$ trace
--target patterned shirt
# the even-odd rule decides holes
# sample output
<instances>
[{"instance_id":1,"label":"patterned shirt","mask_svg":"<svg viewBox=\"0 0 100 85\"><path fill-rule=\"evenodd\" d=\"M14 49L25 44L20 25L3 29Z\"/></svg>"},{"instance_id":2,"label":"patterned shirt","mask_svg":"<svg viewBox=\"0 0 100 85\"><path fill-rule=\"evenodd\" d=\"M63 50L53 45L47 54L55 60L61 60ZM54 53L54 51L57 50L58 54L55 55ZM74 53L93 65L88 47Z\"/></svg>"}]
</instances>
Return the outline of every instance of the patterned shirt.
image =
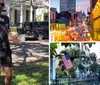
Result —
<instances>
[{"instance_id":1,"label":"patterned shirt","mask_svg":"<svg viewBox=\"0 0 100 85\"><path fill-rule=\"evenodd\" d=\"M9 23L9 18L7 16L3 15L1 15L0 18L0 51L4 51L5 49L9 49L10 48L9 43L8 37Z\"/></svg>"}]
</instances>

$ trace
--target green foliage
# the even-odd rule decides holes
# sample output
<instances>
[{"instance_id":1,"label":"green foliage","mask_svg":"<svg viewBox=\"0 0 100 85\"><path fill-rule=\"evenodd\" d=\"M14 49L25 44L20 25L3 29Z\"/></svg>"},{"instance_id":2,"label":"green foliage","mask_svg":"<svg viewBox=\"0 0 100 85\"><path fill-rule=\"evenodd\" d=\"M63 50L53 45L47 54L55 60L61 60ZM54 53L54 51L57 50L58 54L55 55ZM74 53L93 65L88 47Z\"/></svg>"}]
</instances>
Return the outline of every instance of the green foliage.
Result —
<instances>
[{"instance_id":1,"label":"green foliage","mask_svg":"<svg viewBox=\"0 0 100 85\"><path fill-rule=\"evenodd\" d=\"M62 45L66 46L64 47L71 46L71 44L76 45L79 47L80 46L79 43L62 43Z\"/></svg>"},{"instance_id":2,"label":"green foliage","mask_svg":"<svg viewBox=\"0 0 100 85\"><path fill-rule=\"evenodd\" d=\"M44 13L44 21L48 21L49 19L49 13Z\"/></svg>"},{"instance_id":3,"label":"green foliage","mask_svg":"<svg viewBox=\"0 0 100 85\"><path fill-rule=\"evenodd\" d=\"M69 46L71 46L71 43L60 43L66 47Z\"/></svg>"},{"instance_id":4,"label":"green foliage","mask_svg":"<svg viewBox=\"0 0 100 85\"><path fill-rule=\"evenodd\" d=\"M81 51L81 56L86 55L85 51Z\"/></svg>"},{"instance_id":5,"label":"green foliage","mask_svg":"<svg viewBox=\"0 0 100 85\"><path fill-rule=\"evenodd\" d=\"M79 64L78 67L80 70L84 69L84 66L81 64Z\"/></svg>"},{"instance_id":6,"label":"green foliage","mask_svg":"<svg viewBox=\"0 0 100 85\"><path fill-rule=\"evenodd\" d=\"M68 53L71 58L72 62L76 57L77 59L80 55L80 51L81 53L80 49L76 50L76 49L71 48L69 49L64 50Z\"/></svg>"},{"instance_id":7,"label":"green foliage","mask_svg":"<svg viewBox=\"0 0 100 85\"><path fill-rule=\"evenodd\" d=\"M76 57L77 57L81 56L80 55L81 50L79 48L78 51L77 49L75 53Z\"/></svg>"},{"instance_id":8,"label":"green foliage","mask_svg":"<svg viewBox=\"0 0 100 85\"><path fill-rule=\"evenodd\" d=\"M68 76L75 76L75 71L74 73L75 69L73 68L70 69L65 71L69 71L67 72L68 74Z\"/></svg>"},{"instance_id":9,"label":"green foliage","mask_svg":"<svg viewBox=\"0 0 100 85\"><path fill-rule=\"evenodd\" d=\"M55 49L57 48L57 43L50 43L50 48Z\"/></svg>"},{"instance_id":10,"label":"green foliage","mask_svg":"<svg viewBox=\"0 0 100 85\"><path fill-rule=\"evenodd\" d=\"M10 32L13 32L13 27L10 26Z\"/></svg>"},{"instance_id":11,"label":"green foliage","mask_svg":"<svg viewBox=\"0 0 100 85\"><path fill-rule=\"evenodd\" d=\"M84 43L84 45L87 44L90 46L88 47L92 47L92 44L96 44L92 42L93 43Z\"/></svg>"},{"instance_id":12,"label":"green foliage","mask_svg":"<svg viewBox=\"0 0 100 85\"><path fill-rule=\"evenodd\" d=\"M61 68L56 68L57 75L61 78L67 77L70 76L75 76L74 68L68 69L70 70L65 69L64 71L61 71Z\"/></svg>"},{"instance_id":13,"label":"green foliage","mask_svg":"<svg viewBox=\"0 0 100 85\"><path fill-rule=\"evenodd\" d=\"M61 72L61 68L56 68L56 70L57 74L60 78L66 76L62 70Z\"/></svg>"},{"instance_id":14,"label":"green foliage","mask_svg":"<svg viewBox=\"0 0 100 85\"><path fill-rule=\"evenodd\" d=\"M97 73L97 72L99 69L99 65L97 63L93 63L90 67L90 69L91 69L93 73Z\"/></svg>"},{"instance_id":15,"label":"green foliage","mask_svg":"<svg viewBox=\"0 0 100 85\"><path fill-rule=\"evenodd\" d=\"M30 65L24 65L20 67L14 67L13 69L13 73L12 84L10 85L48 85L48 71L49 73L48 68L48 62L39 62L38 64ZM1 85L1 81L0 83Z\"/></svg>"},{"instance_id":16,"label":"green foliage","mask_svg":"<svg viewBox=\"0 0 100 85\"><path fill-rule=\"evenodd\" d=\"M73 66L75 70L79 65L80 63L80 59L79 58L75 58L73 61Z\"/></svg>"},{"instance_id":17,"label":"green foliage","mask_svg":"<svg viewBox=\"0 0 100 85\"><path fill-rule=\"evenodd\" d=\"M57 49L57 43L50 43L50 56L52 59L53 52L54 54L56 47Z\"/></svg>"},{"instance_id":18,"label":"green foliage","mask_svg":"<svg viewBox=\"0 0 100 85\"><path fill-rule=\"evenodd\" d=\"M63 52L67 52L70 56L71 60L73 64L73 68L69 69L70 70L66 69L65 68L62 72L62 66L61 66L58 68L56 70L57 73L60 77L61 78L70 76L75 77L75 70L78 66L79 70L83 70L86 68L81 64L81 60L80 56L83 55L87 54L84 52L86 51L81 51L80 49L76 50L77 49L69 48L71 49L67 49ZM96 59L93 58L96 58L92 56L95 56L95 53L92 53L91 56L90 55L92 62L94 60L94 63L90 65L92 66L89 67L90 69L93 73L94 74L96 74L99 70L99 66L96 62L95 64L96 60ZM78 47L80 47L80 44L78 43L66 43L62 43L62 45L66 46L64 47L71 46L71 44L75 45L76 44L77 44ZM84 43L84 45L87 44L89 44L89 47L93 46L91 45L96 43L85 43ZM80 55L80 54L81 54L82 55Z\"/></svg>"},{"instance_id":19,"label":"green foliage","mask_svg":"<svg viewBox=\"0 0 100 85\"><path fill-rule=\"evenodd\" d=\"M36 16L36 21L40 21L41 19L41 15L37 15L39 16Z\"/></svg>"}]
</instances>

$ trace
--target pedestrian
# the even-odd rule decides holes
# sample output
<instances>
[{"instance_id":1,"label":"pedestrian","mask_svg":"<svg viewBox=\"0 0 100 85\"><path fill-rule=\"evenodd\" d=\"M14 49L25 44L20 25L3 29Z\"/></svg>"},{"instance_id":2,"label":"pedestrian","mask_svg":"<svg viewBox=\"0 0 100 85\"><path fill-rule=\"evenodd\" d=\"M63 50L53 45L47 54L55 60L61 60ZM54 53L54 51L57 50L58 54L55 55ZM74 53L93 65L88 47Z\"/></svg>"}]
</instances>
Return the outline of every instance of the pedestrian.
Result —
<instances>
[{"instance_id":1,"label":"pedestrian","mask_svg":"<svg viewBox=\"0 0 100 85\"><path fill-rule=\"evenodd\" d=\"M0 63L3 68L4 66L4 77L5 75L4 81L4 85L11 85L12 75L12 56L11 58L12 51L11 51L8 37L9 31L9 18L7 16L3 15L2 14L3 9L5 5L4 0L0 0L0 59L1 63Z\"/></svg>"}]
</instances>

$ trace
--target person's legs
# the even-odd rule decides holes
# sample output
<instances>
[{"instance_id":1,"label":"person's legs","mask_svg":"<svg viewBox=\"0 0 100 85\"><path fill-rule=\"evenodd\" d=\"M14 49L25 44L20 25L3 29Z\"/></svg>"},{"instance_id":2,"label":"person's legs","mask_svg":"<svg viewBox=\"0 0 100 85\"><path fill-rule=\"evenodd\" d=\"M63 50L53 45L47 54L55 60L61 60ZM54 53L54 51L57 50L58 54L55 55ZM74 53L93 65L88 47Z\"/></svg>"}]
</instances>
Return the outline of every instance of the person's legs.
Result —
<instances>
[{"instance_id":1,"label":"person's legs","mask_svg":"<svg viewBox=\"0 0 100 85\"><path fill-rule=\"evenodd\" d=\"M0 77L1 75L1 64L0 66Z\"/></svg>"},{"instance_id":2,"label":"person's legs","mask_svg":"<svg viewBox=\"0 0 100 85\"><path fill-rule=\"evenodd\" d=\"M12 75L12 62L11 51L8 51L7 56L5 56L5 57L1 59L1 64L4 68L4 74L5 78L4 81L4 85L11 85Z\"/></svg>"},{"instance_id":3,"label":"person's legs","mask_svg":"<svg viewBox=\"0 0 100 85\"><path fill-rule=\"evenodd\" d=\"M4 67L5 79L4 81L5 85L11 85L12 75L12 67Z\"/></svg>"},{"instance_id":4,"label":"person's legs","mask_svg":"<svg viewBox=\"0 0 100 85\"><path fill-rule=\"evenodd\" d=\"M1 75L1 59L0 61L0 77Z\"/></svg>"}]
</instances>

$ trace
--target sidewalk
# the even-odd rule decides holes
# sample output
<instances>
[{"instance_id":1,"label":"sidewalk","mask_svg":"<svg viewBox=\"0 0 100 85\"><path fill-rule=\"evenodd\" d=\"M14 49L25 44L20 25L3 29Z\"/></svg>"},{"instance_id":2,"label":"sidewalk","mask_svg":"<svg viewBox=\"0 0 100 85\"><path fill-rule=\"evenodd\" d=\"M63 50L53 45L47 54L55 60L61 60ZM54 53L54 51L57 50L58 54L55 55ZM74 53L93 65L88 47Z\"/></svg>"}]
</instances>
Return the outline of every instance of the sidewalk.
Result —
<instances>
[{"instance_id":1,"label":"sidewalk","mask_svg":"<svg viewBox=\"0 0 100 85\"><path fill-rule=\"evenodd\" d=\"M26 42L24 43L19 44L21 45L13 45L15 44L11 43L12 54L12 58L13 64L14 66L18 66L23 63L27 63L25 64L30 63L34 63L39 61L48 60L48 55L49 57L48 53L49 49L47 48L49 48L47 43L42 44L44 43L41 43L37 42L39 43L35 42L36 43L32 42L30 43Z\"/></svg>"}]
</instances>

